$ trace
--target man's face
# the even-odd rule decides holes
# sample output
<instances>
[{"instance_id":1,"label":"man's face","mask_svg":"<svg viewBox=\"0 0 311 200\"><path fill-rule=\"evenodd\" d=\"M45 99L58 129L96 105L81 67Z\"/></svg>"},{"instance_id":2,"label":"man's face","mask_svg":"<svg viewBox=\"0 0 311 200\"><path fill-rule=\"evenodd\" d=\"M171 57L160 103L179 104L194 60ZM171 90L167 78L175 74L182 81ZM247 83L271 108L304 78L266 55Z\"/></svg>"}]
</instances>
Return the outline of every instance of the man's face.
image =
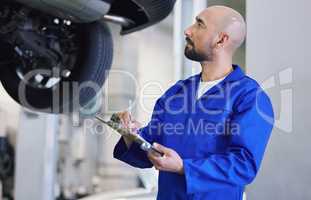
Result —
<instances>
[{"instance_id":1,"label":"man's face","mask_svg":"<svg viewBox=\"0 0 311 200\"><path fill-rule=\"evenodd\" d=\"M213 39L215 35L215 27L213 23L209 22L208 18L208 14L204 13L202 13L196 17L196 20L194 24L189 27L185 30L186 41L185 54L186 57L192 60L200 62L205 61L211 61L213 53Z\"/></svg>"}]
</instances>

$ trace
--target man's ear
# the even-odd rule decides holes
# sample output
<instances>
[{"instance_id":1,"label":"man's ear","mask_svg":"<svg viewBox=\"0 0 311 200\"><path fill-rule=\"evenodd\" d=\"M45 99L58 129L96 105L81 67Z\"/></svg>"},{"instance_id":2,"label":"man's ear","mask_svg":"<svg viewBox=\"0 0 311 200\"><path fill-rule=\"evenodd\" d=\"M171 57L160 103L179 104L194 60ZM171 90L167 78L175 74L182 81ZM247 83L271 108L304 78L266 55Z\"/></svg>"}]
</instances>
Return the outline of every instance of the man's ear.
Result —
<instances>
[{"instance_id":1,"label":"man's ear","mask_svg":"<svg viewBox=\"0 0 311 200\"><path fill-rule=\"evenodd\" d=\"M228 34L221 32L220 34L219 32L216 43L216 48L220 48L224 47L227 42L228 42L229 38Z\"/></svg>"}]
</instances>

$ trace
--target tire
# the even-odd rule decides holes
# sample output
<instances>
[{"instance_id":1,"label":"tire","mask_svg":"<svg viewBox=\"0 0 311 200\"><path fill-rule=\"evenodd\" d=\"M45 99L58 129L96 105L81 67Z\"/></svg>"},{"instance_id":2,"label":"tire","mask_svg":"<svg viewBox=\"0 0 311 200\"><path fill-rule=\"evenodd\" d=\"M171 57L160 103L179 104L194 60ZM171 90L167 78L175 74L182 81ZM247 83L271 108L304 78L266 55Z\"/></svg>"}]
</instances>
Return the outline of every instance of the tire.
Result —
<instances>
[{"instance_id":1,"label":"tire","mask_svg":"<svg viewBox=\"0 0 311 200\"><path fill-rule=\"evenodd\" d=\"M123 35L135 32L143 29L153 25L159 22L168 16L172 11L174 7L176 0L113 0L110 13L118 15L123 16L130 19L136 23L131 26L122 27L121 34Z\"/></svg>"},{"instance_id":2,"label":"tire","mask_svg":"<svg viewBox=\"0 0 311 200\"><path fill-rule=\"evenodd\" d=\"M79 37L80 44L78 52L78 58L73 68L69 77L64 78L51 88L37 88L29 85L23 81L16 73L16 66L10 64L0 67L1 81L4 88L11 97L17 102L23 106L33 110L49 113L65 113L77 110L84 106L94 98L104 83L112 64L113 44L111 34L107 25L97 22L94 23L78 25ZM99 87L95 89L89 88L82 88L77 94L76 88L88 83L97 84ZM11 56L14 51L13 47L9 47L10 51L3 57ZM22 95L19 95L19 90ZM2 47L7 48L2 45Z\"/></svg>"},{"instance_id":3,"label":"tire","mask_svg":"<svg viewBox=\"0 0 311 200\"><path fill-rule=\"evenodd\" d=\"M131 32L139 30L155 24L166 18L172 11L174 7L176 0L135 0L135 2L141 6L145 11L147 15L149 20L148 19L149 22L133 29L132 28ZM125 29L124 31L124 35L126 33Z\"/></svg>"}]
</instances>

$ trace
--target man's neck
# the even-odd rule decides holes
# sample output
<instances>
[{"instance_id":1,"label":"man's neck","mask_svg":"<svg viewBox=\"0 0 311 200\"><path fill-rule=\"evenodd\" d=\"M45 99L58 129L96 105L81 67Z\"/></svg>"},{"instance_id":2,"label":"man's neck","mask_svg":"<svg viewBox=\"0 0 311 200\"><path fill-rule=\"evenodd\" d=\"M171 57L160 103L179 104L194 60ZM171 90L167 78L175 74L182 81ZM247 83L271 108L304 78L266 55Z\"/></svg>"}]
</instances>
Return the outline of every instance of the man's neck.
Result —
<instances>
[{"instance_id":1,"label":"man's neck","mask_svg":"<svg viewBox=\"0 0 311 200\"><path fill-rule=\"evenodd\" d=\"M207 62L201 62L202 72L202 78L201 76L202 81L212 81L220 79L224 77L233 71L232 62L233 61L229 61L225 62L226 61L219 62L213 61L215 62L211 62L205 61Z\"/></svg>"}]
</instances>

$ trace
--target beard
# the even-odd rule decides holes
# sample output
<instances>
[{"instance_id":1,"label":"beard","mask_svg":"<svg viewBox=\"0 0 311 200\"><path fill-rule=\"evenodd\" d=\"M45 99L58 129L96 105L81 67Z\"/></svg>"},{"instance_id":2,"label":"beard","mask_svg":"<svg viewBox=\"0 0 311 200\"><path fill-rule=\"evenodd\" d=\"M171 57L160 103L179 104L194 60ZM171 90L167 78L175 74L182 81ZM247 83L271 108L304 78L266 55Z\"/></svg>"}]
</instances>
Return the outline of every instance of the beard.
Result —
<instances>
[{"instance_id":1,"label":"beard","mask_svg":"<svg viewBox=\"0 0 311 200\"><path fill-rule=\"evenodd\" d=\"M201 62L205 60L204 56L198 53L193 46L191 47L189 47L188 44L185 48L185 49L184 53L187 58L194 61Z\"/></svg>"},{"instance_id":2,"label":"beard","mask_svg":"<svg viewBox=\"0 0 311 200\"><path fill-rule=\"evenodd\" d=\"M194 43L188 38L186 38L187 43L184 52L185 55L188 59L199 62L208 61L210 60L211 56L209 56L210 54L209 55L210 50L208 49L206 53L208 53L208 55L207 55L196 50Z\"/></svg>"}]
</instances>

